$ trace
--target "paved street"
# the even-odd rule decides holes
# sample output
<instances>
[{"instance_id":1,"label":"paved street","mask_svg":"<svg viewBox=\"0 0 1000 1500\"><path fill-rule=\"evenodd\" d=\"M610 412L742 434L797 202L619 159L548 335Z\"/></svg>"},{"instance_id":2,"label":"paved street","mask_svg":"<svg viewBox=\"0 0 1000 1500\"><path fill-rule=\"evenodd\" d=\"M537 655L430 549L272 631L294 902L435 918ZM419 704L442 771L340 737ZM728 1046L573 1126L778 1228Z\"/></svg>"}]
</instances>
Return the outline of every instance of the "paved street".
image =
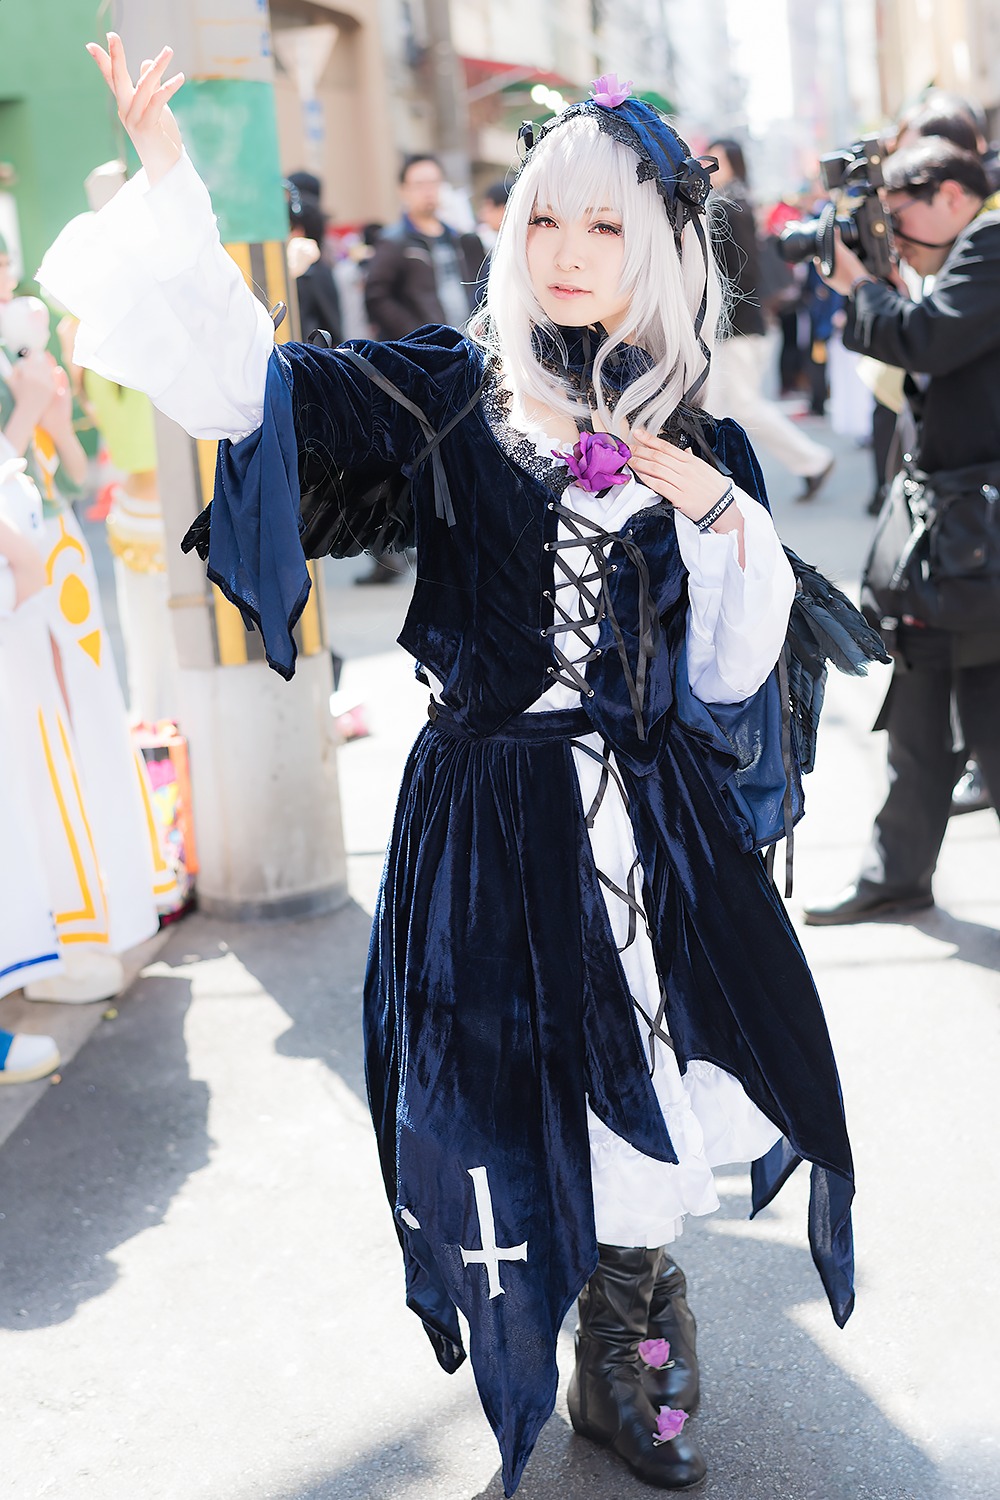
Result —
<instances>
[{"instance_id":1,"label":"paved street","mask_svg":"<svg viewBox=\"0 0 1000 1500\"><path fill-rule=\"evenodd\" d=\"M33 1085L34 1108L18 1122L6 1100L8 1137L0 1152L0 1447L5 1498L33 1500L500 1500L497 1448L479 1408L468 1364L453 1378L440 1373L418 1321L405 1309L398 1247L381 1187L361 1072L360 991L369 922L403 756L425 713L426 694L394 644L407 588L351 588L364 559L328 568L331 640L347 662L341 687L366 703L372 734L339 752L353 900L329 919L244 927L192 916L161 941L112 1018L30 1007L34 1028L75 1028L80 1048L56 1084ZM801 932L823 996L840 1063L858 1170L858 1307L847 1329L838 1332L827 1311L805 1241L808 1178L802 1170L758 1221L748 1223L748 1175L738 1168L720 1175L721 1213L689 1224L678 1249L700 1322L705 1397L694 1427L708 1454L710 1500L996 1500L1000 1493L1000 1290L995 1152L1000 1071L1000 869L995 815L978 812L952 824L938 876L938 908L910 922ZM832 681L806 819L796 836L794 915L850 880L883 789L884 738L868 734L887 679L880 668L867 680ZM772 474L773 503L784 539L845 586L854 586L869 529L870 457L839 441L836 475L813 505L797 508L789 478ZM518 1491L519 1500L639 1500L653 1493L603 1452L572 1435L563 1398L572 1350L572 1320L562 1334L560 1399Z\"/></svg>"}]
</instances>

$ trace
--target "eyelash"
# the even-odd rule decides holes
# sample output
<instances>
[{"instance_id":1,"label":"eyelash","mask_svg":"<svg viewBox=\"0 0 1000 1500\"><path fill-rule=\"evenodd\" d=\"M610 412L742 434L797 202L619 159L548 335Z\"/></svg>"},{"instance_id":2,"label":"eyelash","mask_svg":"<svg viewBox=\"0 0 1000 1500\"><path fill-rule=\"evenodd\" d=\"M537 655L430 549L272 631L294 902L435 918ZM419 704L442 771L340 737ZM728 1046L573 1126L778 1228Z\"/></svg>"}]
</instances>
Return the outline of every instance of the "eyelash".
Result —
<instances>
[{"instance_id":1,"label":"eyelash","mask_svg":"<svg viewBox=\"0 0 1000 1500\"><path fill-rule=\"evenodd\" d=\"M609 223L605 221L600 221L591 227L597 230L605 231L617 237L622 235L623 231L622 226ZM555 227L555 221L548 216L534 216L529 222L529 227L544 227L548 226Z\"/></svg>"}]
</instances>

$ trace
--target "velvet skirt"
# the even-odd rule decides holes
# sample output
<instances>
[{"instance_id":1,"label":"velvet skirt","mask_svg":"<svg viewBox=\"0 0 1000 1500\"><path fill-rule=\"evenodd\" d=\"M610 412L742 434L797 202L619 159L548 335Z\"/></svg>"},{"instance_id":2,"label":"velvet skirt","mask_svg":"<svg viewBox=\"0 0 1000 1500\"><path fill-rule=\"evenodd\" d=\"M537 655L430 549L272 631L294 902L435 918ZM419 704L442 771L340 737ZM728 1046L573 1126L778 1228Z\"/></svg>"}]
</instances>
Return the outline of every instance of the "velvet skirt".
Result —
<instances>
[{"instance_id":1,"label":"velvet skirt","mask_svg":"<svg viewBox=\"0 0 1000 1500\"><path fill-rule=\"evenodd\" d=\"M365 991L366 1069L382 1169L404 1255L408 1304L421 1317L441 1365L454 1370L465 1357L457 1310L468 1320L472 1361L483 1406L500 1444L507 1492L512 1490L555 1399L557 1331L597 1260L587 1108L635 1150L664 1163L678 1161L649 1072L648 1039L640 1031L590 847L571 742L593 728L583 710L520 715L490 737L470 737L443 708L435 716L418 737L405 770L374 926ZM675 994L667 1027L682 1038L678 1063L700 1056L743 1079L731 1056L698 1046L693 960L697 923L682 923L690 888L715 905L719 890L701 865L712 850L713 828L699 842L683 836L685 809L669 803L658 775L626 778L657 962L667 990L687 981L688 994ZM731 890L731 905L742 918L763 900L784 950L791 930L757 856L739 851L719 822L744 894ZM784 1131L783 1114L748 1053L749 1096ZM702 791L694 775L686 813L697 820ZM673 845L685 879L666 876ZM789 1000L787 952L783 978L775 1004ZM657 929L666 920L683 935L679 945ZM829 1105L840 1111L834 1070ZM741 1006L736 992L727 1001L729 1014Z\"/></svg>"}]
</instances>

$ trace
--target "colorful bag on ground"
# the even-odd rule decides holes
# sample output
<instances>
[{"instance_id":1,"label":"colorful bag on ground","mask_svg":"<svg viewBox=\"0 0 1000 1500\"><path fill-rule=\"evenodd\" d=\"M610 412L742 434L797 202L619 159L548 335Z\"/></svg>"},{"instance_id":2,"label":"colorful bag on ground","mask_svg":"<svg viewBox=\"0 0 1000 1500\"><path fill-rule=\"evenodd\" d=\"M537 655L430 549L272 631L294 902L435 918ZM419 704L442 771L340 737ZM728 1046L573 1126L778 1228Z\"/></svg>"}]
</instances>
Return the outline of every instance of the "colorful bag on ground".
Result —
<instances>
[{"instance_id":1,"label":"colorful bag on ground","mask_svg":"<svg viewBox=\"0 0 1000 1500\"><path fill-rule=\"evenodd\" d=\"M193 820L187 742L173 721L165 720L155 724L139 723L133 730L135 741L143 756L151 785L156 816L164 837L164 854L177 876L177 894L167 910L161 909L161 923L168 923L187 913L195 904L194 878L199 870Z\"/></svg>"}]
</instances>

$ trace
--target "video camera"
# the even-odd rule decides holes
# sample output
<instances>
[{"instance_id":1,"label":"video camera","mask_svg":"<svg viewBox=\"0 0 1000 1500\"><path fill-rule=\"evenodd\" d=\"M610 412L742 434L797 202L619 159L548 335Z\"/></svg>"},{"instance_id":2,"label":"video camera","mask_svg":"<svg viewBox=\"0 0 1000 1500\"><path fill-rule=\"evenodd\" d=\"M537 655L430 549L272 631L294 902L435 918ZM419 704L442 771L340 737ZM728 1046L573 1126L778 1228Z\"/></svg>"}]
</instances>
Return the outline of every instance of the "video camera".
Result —
<instances>
[{"instance_id":1,"label":"video camera","mask_svg":"<svg viewBox=\"0 0 1000 1500\"><path fill-rule=\"evenodd\" d=\"M832 275L836 233L853 250L876 278L890 279L897 261L890 221L879 191L884 181L882 167L884 153L879 137L869 137L853 144L850 148L820 158L820 172L825 190L838 195L839 205L847 210L838 214L838 200L826 203L817 218L789 224L779 239L778 248L782 258L790 265L818 258L823 276Z\"/></svg>"}]
</instances>

